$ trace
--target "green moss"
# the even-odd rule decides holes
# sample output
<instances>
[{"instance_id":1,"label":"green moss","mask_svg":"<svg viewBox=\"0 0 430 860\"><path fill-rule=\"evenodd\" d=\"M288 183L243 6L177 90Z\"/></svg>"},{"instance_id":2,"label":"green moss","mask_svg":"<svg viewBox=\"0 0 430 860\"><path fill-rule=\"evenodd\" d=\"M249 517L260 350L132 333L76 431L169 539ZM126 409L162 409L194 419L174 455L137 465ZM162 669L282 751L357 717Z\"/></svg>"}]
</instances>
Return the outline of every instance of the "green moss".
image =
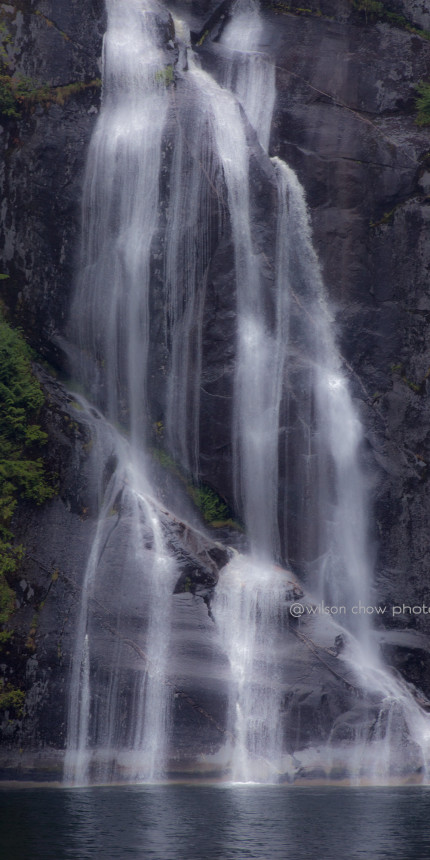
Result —
<instances>
[{"instance_id":1,"label":"green moss","mask_svg":"<svg viewBox=\"0 0 430 860\"><path fill-rule=\"evenodd\" d=\"M9 326L0 313L0 625L4 628L14 610L14 593L9 584L10 578L16 572L24 552L22 547L14 545L13 534L10 528L12 517L19 500L24 499L41 504L54 495L54 489L47 483L41 450L48 438L36 422L38 413L44 401L42 390L31 369L30 350L20 334ZM9 631L3 630L2 642L9 637Z\"/></svg>"},{"instance_id":2,"label":"green moss","mask_svg":"<svg viewBox=\"0 0 430 860\"><path fill-rule=\"evenodd\" d=\"M204 42L209 34L209 29L206 29L203 33L199 40L196 43L196 47L201 47Z\"/></svg>"},{"instance_id":3,"label":"green moss","mask_svg":"<svg viewBox=\"0 0 430 860\"><path fill-rule=\"evenodd\" d=\"M8 710L13 712L17 718L22 717L25 699L25 693L21 690L9 684L5 684L3 678L0 681L0 712Z\"/></svg>"},{"instance_id":4,"label":"green moss","mask_svg":"<svg viewBox=\"0 0 430 860\"><path fill-rule=\"evenodd\" d=\"M186 479L173 459L164 449L156 447L152 447L151 450L151 454L164 469L173 474L180 479L182 483L186 483Z\"/></svg>"},{"instance_id":5,"label":"green moss","mask_svg":"<svg viewBox=\"0 0 430 860\"><path fill-rule=\"evenodd\" d=\"M12 86L12 79L10 75L0 75L0 115L8 117L18 117L19 115Z\"/></svg>"},{"instance_id":6,"label":"green moss","mask_svg":"<svg viewBox=\"0 0 430 860\"><path fill-rule=\"evenodd\" d=\"M101 87L101 79L95 79L89 82L78 81L72 82L64 86L53 87L46 83L42 83L28 76L16 73L10 75L10 65L7 48L13 44L13 39L4 13L0 11L0 34L0 116L15 118L19 118L24 110L35 104L44 104L48 105L53 103L64 105L69 98L87 89ZM45 21L48 26L55 26L52 21L42 14L36 11ZM68 41L68 36L60 30L61 35Z\"/></svg>"},{"instance_id":7,"label":"green moss","mask_svg":"<svg viewBox=\"0 0 430 860\"><path fill-rule=\"evenodd\" d=\"M410 389L416 393L421 393L421 385L410 380L407 377L403 376L402 379L408 386Z\"/></svg>"},{"instance_id":8,"label":"green moss","mask_svg":"<svg viewBox=\"0 0 430 860\"><path fill-rule=\"evenodd\" d=\"M379 21L385 22L419 36L430 41L430 32L415 26L406 18L402 15L390 9L385 3L378 0L351 0L352 8L364 19L366 23L375 23Z\"/></svg>"},{"instance_id":9,"label":"green moss","mask_svg":"<svg viewBox=\"0 0 430 860\"><path fill-rule=\"evenodd\" d=\"M39 10L30 10L30 12L36 16L38 16L43 19L47 26L47 27L51 28L52 27L56 29L58 33L62 36L65 41L71 41L69 35L64 31L58 28L56 24Z\"/></svg>"},{"instance_id":10,"label":"green moss","mask_svg":"<svg viewBox=\"0 0 430 860\"><path fill-rule=\"evenodd\" d=\"M168 453L163 448L153 447L151 453L161 466L173 475L182 483L193 502L200 511L204 520L214 528L229 526L236 529L241 530L240 524L233 519L231 510L219 495L211 488L204 484L197 484L190 482L190 478L183 471Z\"/></svg>"},{"instance_id":11,"label":"green moss","mask_svg":"<svg viewBox=\"0 0 430 860\"><path fill-rule=\"evenodd\" d=\"M41 100L50 103L54 103L63 106L72 96L79 94L88 89L100 89L102 84L102 80L98 78L87 82L78 81L61 87L56 87L50 88L46 96L42 100L39 96L36 100L40 102Z\"/></svg>"},{"instance_id":12,"label":"green moss","mask_svg":"<svg viewBox=\"0 0 430 860\"><path fill-rule=\"evenodd\" d=\"M168 65L162 69L158 70L155 74L155 79L157 83L161 83L168 87L174 80L174 70L172 65Z\"/></svg>"},{"instance_id":13,"label":"green moss","mask_svg":"<svg viewBox=\"0 0 430 860\"><path fill-rule=\"evenodd\" d=\"M396 209L399 207L395 206L392 210L385 212L383 216L377 221L372 220L369 224L370 228L374 228L379 226L383 226L392 223Z\"/></svg>"},{"instance_id":14,"label":"green moss","mask_svg":"<svg viewBox=\"0 0 430 860\"><path fill-rule=\"evenodd\" d=\"M421 383L417 383L407 377L404 371L404 365L401 363L390 365L390 369L392 373L399 374L402 380L410 389L416 393L421 394L423 390L424 383L427 377L427 374Z\"/></svg>"},{"instance_id":15,"label":"green moss","mask_svg":"<svg viewBox=\"0 0 430 860\"><path fill-rule=\"evenodd\" d=\"M380 20L384 17L385 9L382 3L377 0L353 0L352 7L364 16L366 22Z\"/></svg>"},{"instance_id":16,"label":"green moss","mask_svg":"<svg viewBox=\"0 0 430 860\"><path fill-rule=\"evenodd\" d=\"M308 17L322 17L329 18L329 16L324 15L319 8L316 8L317 4L311 8L298 6L291 2L283 2L283 0L271 0L267 4L269 8L273 8L276 12L286 14Z\"/></svg>"},{"instance_id":17,"label":"green moss","mask_svg":"<svg viewBox=\"0 0 430 860\"><path fill-rule=\"evenodd\" d=\"M2 66L8 66L8 62L7 47L12 41L12 37L5 20L0 20L0 62Z\"/></svg>"},{"instance_id":18,"label":"green moss","mask_svg":"<svg viewBox=\"0 0 430 860\"><path fill-rule=\"evenodd\" d=\"M415 104L416 109L418 113L415 121L418 126L423 126L430 125L430 83L421 81L416 87L418 94Z\"/></svg>"},{"instance_id":19,"label":"green moss","mask_svg":"<svg viewBox=\"0 0 430 860\"><path fill-rule=\"evenodd\" d=\"M101 79L95 79L89 82L74 82L65 86L53 87L43 84L25 76L12 76L8 74L0 74L0 114L7 117L18 118L22 115L23 110L37 104L43 104L47 105L56 104L62 106L72 97L88 89L97 89L101 87Z\"/></svg>"},{"instance_id":20,"label":"green moss","mask_svg":"<svg viewBox=\"0 0 430 860\"><path fill-rule=\"evenodd\" d=\"M207 523L222 522L229 518L229 511L228 507L222 499L209 487L205 485L198 486L188 486L188 492L195 504L201 512L204 519Z\"/></svg>"},{"instance_id":21,"label":"green moss","mask_svg":"<svg viewBox=\"0 0 430 860\"><path fill-rule=\"evenodd\" d=\"M33 616L30 626L25 647L30 651L33 652L36 650L36 646L35 637L37 632L39 621L39 616L37 611Z\"/></svg>"}]
</instances>

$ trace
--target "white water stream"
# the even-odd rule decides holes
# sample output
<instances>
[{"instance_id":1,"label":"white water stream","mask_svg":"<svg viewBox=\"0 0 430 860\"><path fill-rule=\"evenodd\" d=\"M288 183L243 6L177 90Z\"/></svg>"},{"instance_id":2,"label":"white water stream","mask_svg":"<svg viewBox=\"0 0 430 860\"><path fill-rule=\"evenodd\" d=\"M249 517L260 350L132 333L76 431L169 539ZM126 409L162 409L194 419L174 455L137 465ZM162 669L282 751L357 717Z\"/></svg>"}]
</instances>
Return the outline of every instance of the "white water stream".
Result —
<instances>
[{"instance_id":1,"label":"white water stream","mask_svg":"<svg viewBox=\"0 0 430 860\"><path fill-rule=\"evenodd\" d=\"M168 97L164 76L165 55L158 45L157 27L151 5L132 0L126 3L107 0L108 23L103 53L103 105L90 146L84 186L81 270L72 311L72 327L82 352L78 370L96 402L103 402L111 421L126 421L130 429L129 447L105 420L92 421L95 480L99 487L98 521L85 573L71 680L66 778L75 783L116 777L151 780L162 775L168 724L169 692L166 682L171 603L176 567L164 544L162 530L142 454L147 427L146 399L149 323L150 252L159 219L159 181L162 133L166 122ZM112 589L117 603L112 620L114 644L100 693L91 666L92 652L101 636L94 619L96 602ZM120 667L130 643L125 642L120 619L130 613L131 641L140 657L126 677ZM124 713L123 695L132 688L130 713ZM109 458L116 462L107 486L104 476ZM117 539L115 561L109 563L109 545Z\"/></svg>"},{"instance_id":2,"label":"white water stream","mask_svg":"<svg viewBox=\"0 0 430 860\"><path fill-rule=\"evenodd\" d=\"M203 320L211 249L220 223L230 223L233 250L236 329L232 407L232 465L235 502L249 538L250 556L235 558L222 574L212 609L231 668L230 729L235 739L230 765L233 780L276 780L284 754L280 715L282 704L282 641L285 576L273 562L297 558L315 596L334 605L368 604L372 572L368 536L368 493L360 459L362 432L337 352L302 189L294 173L278 158L268 158L272 114L275 102L275 69L262 49L264 29L257 2L238 0L216 50L220 81L203 70L191 49L185 25L175 24L181 56L177 87L171 86L173 73L155 21L161 7L153 0L107 0L108 27L104 43L103 105L89 151L83 203L82 263L72 314L72 327L82 353L80 371L95 401L103 405L110 419L130 426L130 447L103 421L94 433L96 457L115 456L116 465L107 483L99 480L99 517L85 573L71 683L66 775L74 783L121 773L132 779L155 779L163 773L169 726L168 651L175 564L166 548L142 453L148 433L147 404L153 268L164 290L168 356L164 437L172 456L193 479L199 479ZM137 594L133 618L145 616L140 665L126 679L121 673L124 645L119 635L106 674L107 695L96 704L93 689L93 604L106 587L105 551L112 534L109 524L119 493L127 525L123 555L124 588ZM411 733L419 732L425 759L427 721L405 688L388 675L372 652L369 619L348 613L351 658L365 688L376 688L402 712ZM251 155L262 160L272 186L274 219L271 265L256 229ZM163 135L169 122L177 125L170 161L167 203L161 206L160 183L164 167ZM373 771L383 772L390 745L390 718L380 718L382 750ZM133 684L131 713L123 714L122 686ZM353 747L363 759L373 747L358 735Z\"/></svg>"}]
</instances>

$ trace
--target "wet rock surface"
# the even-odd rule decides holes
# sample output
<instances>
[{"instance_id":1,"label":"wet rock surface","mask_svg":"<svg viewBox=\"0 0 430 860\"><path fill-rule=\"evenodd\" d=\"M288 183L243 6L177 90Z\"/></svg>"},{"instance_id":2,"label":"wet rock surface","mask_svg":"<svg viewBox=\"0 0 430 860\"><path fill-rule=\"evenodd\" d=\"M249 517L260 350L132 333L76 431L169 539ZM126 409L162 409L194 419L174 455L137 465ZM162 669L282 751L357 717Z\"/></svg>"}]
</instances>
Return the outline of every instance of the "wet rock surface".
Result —
<instances>
[{"instance_id":1,"label":"wet rock surface","mask_svg":"<svg viewBox=\"0 0 430 860\"><path fill-rule=\"evenodd\" d=\"M40 508L22 507L16 519L15 534L25 547L24 559L12 584L16 593L16 610L11 622L12 638L1 648L1 682L25 692L25 704L19 713L11 706L2 711L0 726L1 741L0 772L4 778L61 779L62 759L67 733L68 690L73 663L73 652L82 596L83 581L97 521L98 503L91 489L94 435L91 418L61 385L40 368L38 374L44 386L46 402L40 419L51 440L47 466L56 476L58 493L54 499ZM159 516L166 547L176 561L177 579L173 601L174 646L172 650L172 671L167 682L180 702L222 736L218 721L225 721L225 715L216 718L216 692L211 706L211 664L223 659L210 612L209 597L231 553L223 546L214 542L208 535L176 517L160 505ZM146 662L141 644L147 621L144 610L146 596L128 587L127 550L132 523L127 507L118 505L109 514L103 551L104 581L94 591L91 601L96 658L95 674L102 696L116 652L121 647L123 668L131 691L133 675ZM186 746L189 757L194 731L190 723ZM148 563L156 548L147 542ZM109 541L115 529L115 542ZM220 697L225 708L225 694Z\"/></svg>"}]
</instances>

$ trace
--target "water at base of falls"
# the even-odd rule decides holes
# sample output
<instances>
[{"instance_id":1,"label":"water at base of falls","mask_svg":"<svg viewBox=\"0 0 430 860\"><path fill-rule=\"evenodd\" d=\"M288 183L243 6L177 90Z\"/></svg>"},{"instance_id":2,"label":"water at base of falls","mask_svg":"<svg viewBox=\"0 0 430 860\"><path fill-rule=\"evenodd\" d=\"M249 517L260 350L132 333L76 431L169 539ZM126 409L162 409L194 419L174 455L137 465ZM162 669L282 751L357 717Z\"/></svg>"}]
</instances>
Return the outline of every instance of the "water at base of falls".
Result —
<instances>
[{"instance_id":1,"label":"water at base of falls","mask_svg":"<svg viewBox=\"0 0 430 860\"><path fill-rule=\"evenodd\" d=\"M315 597L348 607L368 599L372 563L368 542L368 493L360 459L362 432L337 352L301 185L285 163L268 155L275 86L274 66L261 49L264 28L256 0L237 0L221 38L212 46L217 74L203 70L191 48L186 26L177 22L174 44L169 14L156 0L107 0L108 26L104 44L103 104L89 150L84 192L81 266L71 316L70 333L80 357L75 367L94 400L111 421L128 425L130 440L127 444L111 424L82 403L93 441L94 508L97 515L83 582L70 687L66 780L75 783L121 779L149 781L162 777L167 764L173 687L168 662L172 617L172 594L179 570L165 540L163 521L148 474L145 451L150 433L148 407L151 384L162 401L166 454L186 478L199 482L201 458L200 412L205 383L219 377L221 389L204 395L226 400L223 377L231 406L232 501L249 537L249 556L237 555L221 573L211 610L230 669L228 717L230 744L228 777L236 781L276 782L290 772L294 765L295 738L285 741L292 712L289 676L301 634L290 633L285 593L292 584L276 562L294 562ZM323 761L334 767L340 755L351 778L376 778L393 770L393 746L405 732L421 737L421 767L427 766L427 720L404 685L390 677L374 654L369 621L348 613L346 662L352 666L357 691L368 697L375 715L370 730L353 719L348 737L334 733L320 745L299 751L305 767ZM219 237L215 231L230 230L235 327L218 375L206 373L203 337L211 252ZM272 197L271 226L258 231L253 176L257 163L268 178ZM152 350L161 349L152 332L155 306L163 304L161 373L155 384Z\"/></svg>"},{"instance_id":2,"label":"water at base of falls","mask_svg":"<svg viewBox=\"0 0 430 860\"><path fill-rule=\"evenodd\" d=\"M233 728L235 740L230 777L235 782L276 782L282 770L282 728L280 713L285 677L285 645L282 621L284 598L286 588L284 579L272 565L265 566L253 559L237 556L228 566L217 589L213 605L213 611L231 667L232 689L230 700L230 724Z\"/></svg>"},{"instance_id":3,"label":"water at base of falls","mask_svg":"<svg viewBox=\"0 0 430 860\"><path fill-rule=\"evenodd\" d=\"M173 588L178 575L177 566L164 541L160 507L151 495L144 468L126 442L94 409L80 399L80 419L90 429L92 444L90 471L99 484L93 504L99 511L83 581L69 696L68 744L65 765L65 780L75 785L93 781L104 782L112 780L151 781L162 777L172 691L169 685L167 660Z\"/></svg>"}]
</instances>

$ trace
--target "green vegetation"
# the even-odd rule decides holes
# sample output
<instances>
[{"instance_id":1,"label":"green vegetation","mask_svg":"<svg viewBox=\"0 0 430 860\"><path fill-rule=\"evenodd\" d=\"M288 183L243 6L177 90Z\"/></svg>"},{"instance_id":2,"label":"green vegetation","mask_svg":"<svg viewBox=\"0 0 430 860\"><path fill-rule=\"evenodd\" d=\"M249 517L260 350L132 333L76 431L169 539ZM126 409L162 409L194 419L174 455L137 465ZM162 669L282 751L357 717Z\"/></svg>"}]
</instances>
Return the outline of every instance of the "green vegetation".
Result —
<instances>
[{"instance_id":1,"label":"green vegetation","mask_svg":"<svg viewBox=\"0 0 430 860\"><path fill-rule=\"evenodd\" d=\"M365 24L380 22L386 22L426 39L430 40L430 32L415 26L406 18L402 15L390 9L385 2L380 2L380 0L349 0L352 10L365 20ZM290 0L263 0L263 3L281 13L317 17L323 17L332 20L331 16L324 14L319 7L319 0L315 0L310 4L311 8L297 6Z\"/></svg>"},{"instance_id":2,"label":"green vegetation","mask_svg":"<svg viewBox=\"0 0 430 860\"><path fill-rule=\"evenodd\" d=\"M35 15L41 17L49 28L54 27L57 31L63 38L66 41L71 41L69 35L64 31L58 28L58 26L49 18L39 10L29 9L30 13Z\"/></svg>"},{"instance_id":3,"label":"green vegetation","mask_svg":"<svg viewBox=\"0 0 430 860\"><path fill-rule=\"evenodd\" d=\"M25 647L28 651L33 652L36 650L36 645L35 638L38 628L39 620L38 611L33 616L30 626ZM41 606L38 608L42 608Z\"/></svg>"},{"instance_id":4,"label":"green vegetation","mask_svg":"<svg viewBox=\"0 0 430 860\"><path fill-rule=\"evenodd\" d=\"M13 710L17 718L22 717L25 698L25 693L21 690L9 684L5 684L4 680L0 678L0 711Z\"/></svg>"},{"instance_id":5,"label":"green vegetation","mask_svg":"<svg viewBox=\"0 0 430 860\"><path fill-rule=\"evenodd\" d=\"M353 0L352 5L354 9L363 15L367 23L383 19L386 11L382 3L377 0Z\"/></svg>"},{"instance_id":6,"label":"green vegetation","mask_svg":"<svg viewBox=\"0 0 430 860\"><path fill-rule=\"evenodd\" d=\"M370 220L369 224L370 228L374 228L380 226L386 225L392 223L396 209L399 207L395 206L392 210L385 212L383 216L377 221Z\"/></svg>"},{"instance_id":7,"label":"green vegetation","mask_svg":"<svg viewBox=\"0 0 430 860\"><path fill-rule=\"evenodd\" d=\"M8 61L7 56L7 47L12 41L12 37L4 20L0 20L0 61L1 65L7 65Z\"/></svg>"},{"instance_id":8,"label":"green vegetation","mask_svg":"<svg viewBox=\"0 0 430 860\"><path fill-rule=\"evenodd\" d=\"M424 384L430 373L429 370L421 383L414 382L407 377L402 363L397 364L391 364L390 367L391 372L394 373L399 374L403 382L413 391L418 394L422 394L424 390Z\"/></svg>"},{"instance_id":9,"label":"green vegetation","mask_svg":"<svg viewBox=\"0 0 430 860\"><path fill-rule=\"evenodd\" d=\"M161 466L165 469L181 479L185 483L185 477L181 473L178 467L173 459L164 449L158 447L154 447L151 449L151 453Z\"/></svg>"},{"instance_id":10,"label":"green vegetation","mask_svg":"<svg viewBox=\"0 0 430 860\"><path fill-rule=\"evenodd\" d=\"M207 485L202 483L198 484L191 483L188 478L174 460L164 449L157 447L152 447L151 453L161 466L173 475L182 483L193 502L200 511L205 521L214 528L228 525L232 528L241 529L240 524L232 518L231 512L228 506L218 494L211 488ZM162 422L157 422L155 429L158 436L162 426Z\"/></svg>"},{"instance_id":11,"label":"green vegetation","mask_svg":"<svg viewBox=\"0 0 430 860\"><path fill-rule=\"evenodd\" d=\"M0 76L0 115L17 118L21 116L23 109L39 104L51 105L56 104L63 106L71 97L88 89L101 87L101 79L95 79L89 82L76 82L60 87L51 87L46 84L41 84L27 76L14 76L4 74Z\"/></svg>"},{"instance_id":12,"label":"green vegetation","mask_svg":"<svg viewBox=\"0 0 430 860\"><path fill-rule=\"evenodd\" d=\"M378 21L386 22L426 39L430 41L430 32L426 30L416 27L402 15L392 11L382 2L378 0L352 0L352 8L360 14L365 19L366 23L374 23Z\"/></svg>"},{"instance_id":13,"label":"green vegetation","mask_svg":"<svg viewBox=\"0 0 430 860\"><path fill-rule=\"evenodd\" d=\"M314 7L310 8L297 6L290 2L283 2L283 0L271 0L266 4L277 12L307 17L320 17L329 18L329 16L323 15L320 9Z\"/></svg>"},{"instance_id":14,"label":"green vegetation","mask_svg":"<svg viewBox=\"0 0 430 860\"><path fill-rule=\"evenodd\" d=\"M209 34L209 29L206 29L203 33L199 40L196 43L196 47L201 47L204 42Z\"/></svg>"},{"instance_id":15,"label":"green vegetation","mask_svg":"<svg viewBox=\"0 0 430 860\"><path fill-rule=\"evenodd\" d=\"M155 74L155 79L157 83L161 83L167 87L174 82L174 70L172 65L168 65L162 69L158 70Z\"/></svg>"},{"instance_id":16,"label":"green vegetation","mask_svg":"<svg viewBox=\"0 0 430 860\"><path fill-rule=\"evenodd\" d=\"M47 482L40 450L47 440L47 436L35 421L45 398L39 384L32 374L29 349L21 335L10 327L0 314L0 624L3 628L14 610L14 593L8 581L17 569L24 552L22 546L13 546L13 535L10 529L11 520L19 499L26 499L41 504L54 495L54 490ZM11 634L4 630L0 634L0 643L6 641Z\"/></svg>"},{"instance_id":17,"label":"green vegetation","mask_svg":"<svg viewBox=\"0 0 430 860\"><path fill-rule=\"evenodd\" d=\"M418 94L415 104L418 114L415 121L417 125L422 126L430 125L430 83L421 81L416 87Z\"/></svg>"},{"instance_id":18,"label":"green vegetation","mask_svg":"<svg viewBox=\"0 0 430 860\"><path fill-rule=\"evenodd\" d=\"M210 524L224 522L229 518L229 511L228 507L222 499L209 487L205 485L201 485L196 487L192 486L188 486L188 492L194 502L201 512L205 521Z\"/></svg>"},{"instance_id":19,"label":"green vegetation","mask_svg":"<svg viewBox=\"0 0 430 860\"><path fill-rule=\"evenodd\" d=\"M19 118L24 110L36 104L44 104L48 106L54 103L62 106L71 97L87 89L101 87L101 79L95 79L87 83L80 81L57 87L52 87L45 83L41 83L30 77L18 73L10 74L10 66L7 49L12 42L12 37L4 18L0 23L0 116L15 118ZM46 21L50 24L49 20L43 16Z\"/></svg>"}]
</instances>

